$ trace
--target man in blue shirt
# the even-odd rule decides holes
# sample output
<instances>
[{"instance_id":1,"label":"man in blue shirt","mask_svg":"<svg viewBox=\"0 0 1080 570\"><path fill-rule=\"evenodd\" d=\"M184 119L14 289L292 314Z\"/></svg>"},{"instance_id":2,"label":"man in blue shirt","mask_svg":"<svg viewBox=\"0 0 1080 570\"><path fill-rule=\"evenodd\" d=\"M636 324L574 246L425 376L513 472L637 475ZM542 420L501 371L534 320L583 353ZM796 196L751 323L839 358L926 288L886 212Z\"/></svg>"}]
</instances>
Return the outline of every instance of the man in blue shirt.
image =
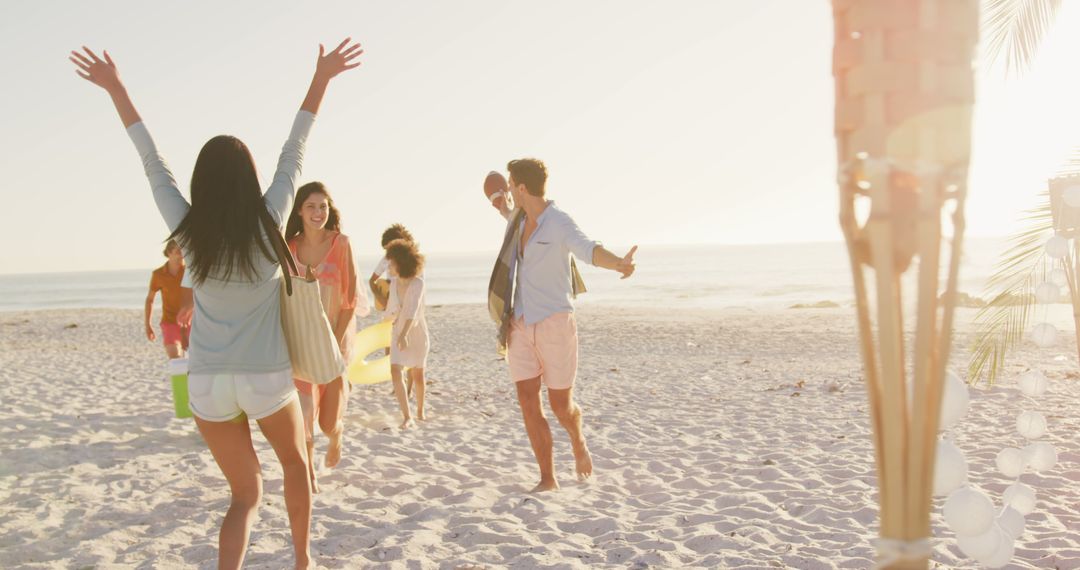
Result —
<instances>
[{"instance_id":1,"label":"man in blue shirt","mask_svg":"<svg viewBox=\"0 0 1080 570\"><path fill-rule=\"evenodd\" d=\"M575 275L570 256L599 267L619 272L624 279L633 275L635 246L624 256L618 256L584 234L571 217L546 198L547 167L540 160L527 158L509 162L509 192L515 208L511 209L507 196L493 196L492 203L510 223L506 235L513 249L510 261L510 276L514 280L507 350L511 378L515 383L527 433L540 469L541 480L533 491L553 490L559 487L554 474L553 448L551 430L543 412L540 393L542 384L547 385L552 411L570 436L579 480L588 479L592 473L592 462L582 430L582 412L572 396L578 361L578 342L573 302Z\"/></svg>"}]
</instances>

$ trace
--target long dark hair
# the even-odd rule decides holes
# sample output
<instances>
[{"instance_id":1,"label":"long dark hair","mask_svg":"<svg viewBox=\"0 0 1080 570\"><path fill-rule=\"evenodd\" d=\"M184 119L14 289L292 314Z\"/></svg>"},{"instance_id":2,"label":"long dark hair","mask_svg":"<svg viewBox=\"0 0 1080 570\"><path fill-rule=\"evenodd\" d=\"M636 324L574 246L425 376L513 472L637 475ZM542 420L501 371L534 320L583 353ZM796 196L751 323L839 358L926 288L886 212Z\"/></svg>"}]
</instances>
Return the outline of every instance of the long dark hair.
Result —
<instances>
[{"instance_id":1,"label":"long dark hair","mask_svg":"<svg viewBox=\"0 0 1080 570\"><path fill-rule=\"evenodd\" d=\"M254 161L248 147L236 137L222 135L210 139L200 151L191 180L191 209L170 237L176 240L191 257L190 270L195 283L201 283L211 276L227 281L235 270L243 278L256 279L255 256L261 252L268 260L276 262L277 258L263 238L264 220L269 217L257 177Z\"/></svg>"},{"instance_id":2,"label":"long dark hair","mask_svg":"<svg viewBox=\"0 0 1080 570\"><path fill-rule=\"evenodd\" d=\"M286 224L285 237L287 241L303 232L303 221L300 215L300 211L305 201L314 194L321 194L326 197L329 211L324 229L340 232L340 214L324 184L320 182L309 182L298 189L292 210Z\"/></svg>"}]
</instances>

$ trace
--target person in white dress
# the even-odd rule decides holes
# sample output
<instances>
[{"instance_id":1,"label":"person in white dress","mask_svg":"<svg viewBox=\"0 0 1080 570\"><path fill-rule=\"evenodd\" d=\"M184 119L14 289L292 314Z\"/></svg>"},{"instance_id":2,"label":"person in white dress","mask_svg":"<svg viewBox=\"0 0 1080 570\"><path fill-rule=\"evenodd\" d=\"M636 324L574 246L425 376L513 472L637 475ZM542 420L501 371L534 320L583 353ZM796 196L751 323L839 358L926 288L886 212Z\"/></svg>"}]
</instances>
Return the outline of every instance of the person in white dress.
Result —
<instances>
[{"instance_id":1,"label":"person in white dress","mask_svg":"<svg viewBox=\"0 0 1080 570\"><path fill-rule=\"evenodd\" d=\"M430 342L424 311L424 280L422 276L424 257L418 250L414 241L396 240L387 245L386 257L389 261L389 269L392 276L390 301L388 305L388 312L393 314L391 345L391 370L394 392L399 404L403 419L401 429L409 428L412 422L404 380L404 370L408 368L416 399L416 420L425 421L425 370Z\"/></svg>"},{"instance_id":2,"label":"person in white dress","mask_svg":"<svg viewBox=\"0 0 1080 570\"><path fill-rule=\"evenodd\" d=\"M389 261L385 255L380 258L369 279L369 287L375 300L375 306L382 321L392 320L393 316L389 311L390 299L393 294L392 288L388 291L384 289L382 284L390 282L382 277L389 274ZM385 251L390 243L400 238L411 242L415 241L411 233L401 223L395 223L385 229L381 236L380 247ZM407 376L406 381L407 395L411 397L413 389L413 380L411 376ZM388 345L385 349L387 356L391 352Z\"/></svg>"}]
</instances>

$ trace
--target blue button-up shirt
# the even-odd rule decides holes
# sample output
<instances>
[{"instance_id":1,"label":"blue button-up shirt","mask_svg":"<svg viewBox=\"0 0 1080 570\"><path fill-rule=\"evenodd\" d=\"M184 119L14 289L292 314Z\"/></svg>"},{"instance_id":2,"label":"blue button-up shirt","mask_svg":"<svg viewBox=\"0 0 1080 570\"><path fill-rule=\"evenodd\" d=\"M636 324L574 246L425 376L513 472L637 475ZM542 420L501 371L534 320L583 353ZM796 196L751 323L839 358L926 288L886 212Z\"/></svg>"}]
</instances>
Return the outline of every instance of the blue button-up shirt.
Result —
<instances>
[{"instance_id":1,"label":"blue button-up shirt","mask_svg":"<svg viewBox=\"0 0 1080 570\"><path fill-rule=\"evenodd\" d=\"M519 249L515 249L512 262L516 268L516 279L514 295L514 318L524 317L525 325L535 324L554 314L574 312L570 258L571 253L583 262L592 264L593 250L601 244L588 238L569 215L556 207L554 201L548 201L548 205L537 219L537 227L525 245L523 257Z\"/></svg>"}]
</instances>

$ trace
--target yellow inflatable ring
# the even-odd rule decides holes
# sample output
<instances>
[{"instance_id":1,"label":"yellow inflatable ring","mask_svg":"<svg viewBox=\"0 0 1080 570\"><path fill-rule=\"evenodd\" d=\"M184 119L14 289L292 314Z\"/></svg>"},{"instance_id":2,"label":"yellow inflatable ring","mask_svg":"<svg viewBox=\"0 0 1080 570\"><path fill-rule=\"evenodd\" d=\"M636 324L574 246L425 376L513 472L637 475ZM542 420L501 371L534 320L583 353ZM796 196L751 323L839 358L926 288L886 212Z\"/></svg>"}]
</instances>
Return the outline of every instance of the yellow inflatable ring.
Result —
<instances>
[{"instance_id":1,"label":"yellow inflatable ring","mask_svg":"<svg viewBox=\"0 0 1080 570\"><path fill-rule=\"evenodd\" d=\"M387 321L365 328L357 333L353 345L354 358L347 368L346 377L353 384L373 384L391 380L390 356L386 355L369 361L364 358L374 352L390 346L392 333L392 321Z\"/></svg>"}]
</instances>

